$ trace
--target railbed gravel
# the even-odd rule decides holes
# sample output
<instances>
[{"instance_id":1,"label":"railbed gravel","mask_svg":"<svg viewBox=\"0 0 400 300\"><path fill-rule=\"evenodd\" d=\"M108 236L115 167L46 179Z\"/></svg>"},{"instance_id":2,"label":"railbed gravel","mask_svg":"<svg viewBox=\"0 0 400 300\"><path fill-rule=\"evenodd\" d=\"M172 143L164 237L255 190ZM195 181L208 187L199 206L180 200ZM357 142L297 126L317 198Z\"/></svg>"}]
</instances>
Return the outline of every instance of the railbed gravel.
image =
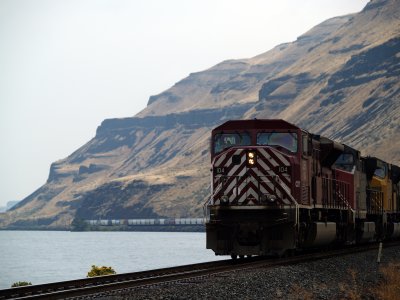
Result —
<instances>
[{"instance_id":1,"label":"railbed gravel","mask_svg":"<svg viewBox=\"0 0 400 300\"><path fill-rule=\"evenodd\" d=\"M400 246L383 249L380 265L377 261L377 250L324 259L292 265L269 268L260 268L249 270L236 271L186 280L154 286L143 287L120 291L98 297L95 299L231 299L348 299L352 298L352 292L361 299L376 299L374 289L383 279L380 269L393 261L400 262Z\"/></svg>"}]
</instances>

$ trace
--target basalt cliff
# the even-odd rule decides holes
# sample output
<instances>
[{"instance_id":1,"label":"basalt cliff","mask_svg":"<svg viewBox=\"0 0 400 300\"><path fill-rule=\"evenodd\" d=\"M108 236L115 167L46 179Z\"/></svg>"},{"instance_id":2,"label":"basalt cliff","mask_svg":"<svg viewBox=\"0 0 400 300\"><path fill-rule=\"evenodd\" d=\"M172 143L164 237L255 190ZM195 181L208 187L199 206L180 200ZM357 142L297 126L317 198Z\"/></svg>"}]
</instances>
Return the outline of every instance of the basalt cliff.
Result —
<instances>
[{"instance_id":1,"label":"basalt cliff","mask_svg":"<svg viewBox=\"0 0 400 300\"><path fill-rule=\"evenodd\" d=\"M52 163L47 182L9 211L0 215L0 227L5 228L68 228L73 218L96 219L101 218L116 219L156 217L202 217L202 206L209 193L209 136L212 128L228 119L249 118L282 118L312 132L327 136L361 150L364 155L373 155L400 165L400 0L373 0L359 13L330 19L316 26L293 42L279 45L269 51L252 58L224 61L204 71L193 73L162 93L150 97L147 107L134 117L104 120L98 128L94 138L66 158Z\"/></svg>"}]
</instances>

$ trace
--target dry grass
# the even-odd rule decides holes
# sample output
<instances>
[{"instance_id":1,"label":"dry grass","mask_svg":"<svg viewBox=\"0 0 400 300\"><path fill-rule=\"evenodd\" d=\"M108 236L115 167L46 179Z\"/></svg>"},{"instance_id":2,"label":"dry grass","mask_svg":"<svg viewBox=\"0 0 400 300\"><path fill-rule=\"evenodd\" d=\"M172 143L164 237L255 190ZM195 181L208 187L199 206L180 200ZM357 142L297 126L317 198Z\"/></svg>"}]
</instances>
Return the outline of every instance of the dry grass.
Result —
<instances>
[{"instance_id":1,"label":"dry grass","mask_svg":"<svg viewBox=\"0 0 400 300\"><path fill-rule=\"evenodd\" d=\"M363 294L366 292L371 295L373 295L375 299L386 300L398 300L400 297L400 262L392 262L387 265L380 268L380 272L383 276L383 280L376 286L372 287L367 291L361 289L357 282L357 272L353 270L349 270L349 274L351 275L351 280L349 284L339 284L340 291L346 294L345 299L358 300L363 298Z\"/></svg>"},{"instance_id":2,"label":"dry grass","mask_svg":"<svg viewBox=\"0 0 400 300\"><path fill-rule=\"evenodd\" d=\"M383 281L379 284L374 293L378 299L387 300L396 300L400 298L400 262L393 262L381 268L381 272L383 276Z\"/></svg>"},{"instance_id":3,"label":"dry grass","mask_svg":"<svg viewBox=\"0 0 400 300\"><path fill-rule=\"evenodd\" d=\"M366 289L359 285L358 280L359 275L355 270L351 269L348 270L348 274L350 274L351 278L347 283L339 283L338 286L342 299L358 300L363 299L370 298L382 300L396 300L400 299L400 262L392 262L387 265L381 267L380 272L382 275L382 279L378 285L373 286L366 290ZM291 288L291 292L288 296L288 299L305 299L309 300L318 298L318 291L308 290L295 283ZM324 286L319 286L319 290L329 289L325 284Z\"/></svg>"},{"instance_id":4,"label":"dry grass","mask_svg":"<svg viewBox=\"0 0 400 300\"><path fill-rule=\"evenodd\" d=\"M342 284L344 283L339 284L339 288L341 292L345 293L346 296L345 299L355 300L359 300L362 299L360 292L362 292L357 282L357 272L351 269L348 271L351 276L351 279L350 284Z\"/></svg>"},{"instance_id":5,"label":"dry grass","mask_svg":"<svg viewBox=\"0 0 400 300\"><path fill-rule=\"evenodd\" d=\"M291 296L288 297L288 299L299 300L310 300L314 299L313 294L311 291L307 290L303 287L302 287L297 284L296 284L292 286L292 292Z\"/></svg>"}]
</instances>

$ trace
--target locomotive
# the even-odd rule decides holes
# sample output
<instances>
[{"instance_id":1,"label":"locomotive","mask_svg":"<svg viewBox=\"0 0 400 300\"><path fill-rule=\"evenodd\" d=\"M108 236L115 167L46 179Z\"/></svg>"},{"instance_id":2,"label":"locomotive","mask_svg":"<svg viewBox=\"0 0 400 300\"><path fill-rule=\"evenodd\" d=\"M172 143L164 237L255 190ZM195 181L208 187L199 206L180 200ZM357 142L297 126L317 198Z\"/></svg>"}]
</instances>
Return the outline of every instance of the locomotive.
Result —
<instances>
[{"instance_id":1,"label":"locomotive","mask_svg":"<svg viewBox=\"0 0 400 300\"><path fill-rule=\"evenodd\" d=\"M311 248L339 244L345 245L400 238L400 168L375 157L362 157L358 150L325 137L313 134L283 120L230 120L212 130L211 143L211 196L205 204L206 224L206 247L213 250L216 255L229 255L233 258L255 255L283 255L290 254L299 249Z\"/></svg>"}]
</instances>

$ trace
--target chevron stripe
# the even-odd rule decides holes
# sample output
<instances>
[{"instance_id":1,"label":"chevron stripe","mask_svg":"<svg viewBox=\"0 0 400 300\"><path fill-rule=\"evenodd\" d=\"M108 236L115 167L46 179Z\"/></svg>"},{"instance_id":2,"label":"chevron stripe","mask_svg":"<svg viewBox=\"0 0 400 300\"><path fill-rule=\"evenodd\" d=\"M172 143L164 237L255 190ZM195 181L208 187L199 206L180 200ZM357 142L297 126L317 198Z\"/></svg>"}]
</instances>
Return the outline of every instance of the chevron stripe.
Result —
<instances>
[{"instance_id":1,"label":"chevron stripe","mask_svg":"<svg viewBox=\"0 0 400 300\"><path fill-rule=\"evenodd\" d=\"M278 180L280 179L280 177L276 177L275 173L273 171L269 170L267 176L264 177L268 178L272 178L275 177L278 184L274 185L272 181L266 182L266 183L272 192L276 191L277 196L281 197L282 199L284 194L285 196L288 190L290 193L290 189L282 180ZM260 175L263 174L258 170L254 172L260 172L257 174L261 177Z\"/></svg>"},{"instance_id":2,"label":"chevron stripe","mask_svg":"<svg viewBox=\"0 0 400 300\"><path fill-rule=\"evenodd\" d=\"M281 154L278 151L268 148L268 150L260 148L259 151L262 155L263 159L264 160L271 163L272 165L272 169L274 169L274 167L281 166L290 166L290 162ZM290 176L290 174L284 173L285 174L286 174Z\"/></svg>"},{"instance_id":3,"label":"chevron stripe","mask_svg":"<svg viewBox=\"0 0 400 300\"><path fill-rule=\"evenodd\" d=\"M269 161L265 161L262 159L257 160L257 161L260 166L259 170L261 170L265 171L270 175L276 176L276 174L272 169L270 165L268 165ZM286 185L290 185L291 183L291 179L289 175L283 175L288 173L284 173L280 176L279 176L285 183Z\"/></svg>"},{"instance_id":4,"label":"chevron stripe","mask_svg":"<svg viewBox=\"0 0 400 300\"><path fill-rule=\"evenodd\" d=\"M236 180L232 180L228 187L225 190L226 195L233 194L233 191L236 185Z\"/></svg>"},{"instance_id":5,"label":"chevron stripe","mask_svg":"<svg viewBox=\"0 0 400 300\"><path fill-rule=\"evenodd\" d=\"M227 155L227 153L223 153L217 160L214 164L215 167L220 167L222 162L223 161L224 161Z\"/></svg>"},{"instance_id":6,"label":"chevron stripe","mask_svg":"<svg viewBox=\"0 0 400 300\"><path fill-rule=\"evenodd\" d=\"M241 161L239 165L234 165L230 171L229 169L228 176L235 176L237 172L238 169L245 166L246 160L246 156L244 152L242 150L242 153L235 154L235 155L239 155L241 154ZM231 159L231 165L233 164Z\"/></svg>"},{"instance_id":7,"label":"chevron stripe","mask_svg":"<svg viewBox=\"0 0 400 300\"><path fill-rule=\"evenodd\" d=\"M289 167L290 163L280 152L276 150L272 150L270 147L268 152L271 154L272 157L273 155L276 160L276 161L282 165L282 164Z\"/></svg>"},{"instance_id":8,"label":"chevron stripe","mask_svg":"<svg viewBox=\"0 0 400 300\"><path fill-rule=\"evenodd\" d=\"M259 195L266 194L276 195L282 205L289 205L292 203L288 199L287 193L291 193L291 174L285 173L281 173L277 174L275 171L278 166L290 166L290 160L282 153L270 147L263 148L256 147L257 155L256 165L251 168L247 167L247 149L230 149L217 158L214 164L213 168L225 168L225 175L219 175L213 176L214 203L219 203L219 199L224 195L228 195L230 204L236 204L245 205L254 202L254 204L259 205ZM233 165L233 155L240 155L240 163ZM224 183L221 178L225 178Z\"/></svg>"},{"instance_id":9,"label":"chevron stripe","mask_svg":"<svg viewBox=\"0 0 400 300\"><path fill-rule=\"evenodd\" d=\"M233 156L235 155L239 155L243 153L243 149L238 149L234 151L235 152L231 151L229 153L228 160L227 160L223 162L223 166L228 167L232 166L233 164Z\"/></svg>"},{"instance_id":10,"label":"chevron stripe","mask_svg":"<svg viewBox=\"0 0 400 300\"><path fill-rule=\"evenodd\" d=\"M264 181L260 180L256 180L258 176L256 174L252 174L253 172L251 169L249 177L245 180L244 179L239 187L239 192L240 190L239 196L243 196L243 195L248 193L249 188L252 186L255 191L259 190L261 194L276 194L274 191L274 187L270 182L268 183ZM259 200L259 195L257 192L255 196L255 199ZM241 202L240 199L239 202Z\"/></svg>"},{"instance_id":11,"label":"chevron stripe","mask_svg":"<svg viewBox=\"0 0 400 300\"><path fill-rule=\"evenodd\" d=\"M274 191L274 187L273 183L269 180L270 181L260 181L263 183L263 187L265 184L268 188L268 191L271 193L275 192ZM271 176L268 176L260 172L260 170L257 170L255 171L259 177L269 178Z\"/></svg>"},{"instance_id":12,"label":"chevron stripe","mask_svg":"<svg viewBox=\"0 0 400 300\"><path fill-rule=\"evenodd\" d=\"M241 170L239 170L239 175L224 177L228 179L227 180L224 185L221 189L217 194L216 197L218 197L218 198L225 194L225 195L229 195L234 187L236 183L238 176L242 176L244 175L246 171L245 164L241 164L243 165L240 165ZM220 178L219 176L218 179Z\"/></svg>"},{"instance_id":13,"label":"chevron stripe","mask_svg":"<svg viewBox=\"0 0 400 300\"><path fill-rule=\"evenodd\" d=\"M244 204L244 203L249 196L249 195L253 196L255 200L258 200L259 198L259 196L257 192L256 193L257 188L256 188L253 183L249 184L245 192L242 193L236 204Z\"/></svg>"},{"instance_id":14,"label":"chevron stripe","mask_svg":"<svg viewBox=\"0 0 400 300\"><path fill-rule=\"evenodd\" d=\"M268 171L268 175L272 175L279 176L279 178L283 180L283 182L287 185L291 185L291 178L290 174L286 173L282 173L276 174L273 170L273 166L270 165L270 161L266 160L265 161L263 157L262 159L258 159L257 162L260 166L260 168L258 169Z\"/></svg>"},{"instance_id":15,"label":"chevron stripe","mask_svg":"<svg viewBox=\"0 0 400 300\"><path fill-rule=\"evenodd\" d=\"M261 149L258 149L259 153L261 153L265 160L271 163L273 167L275 167L279 166L279 165L271 156L267 151L267 150L263 148L259 148Z\"/></svg>"},{"instance_id":16,"label":"chevron stripe","mask_svg":"<svg viewBox=\"0 0 400 300\"><path fill-rule=\"evenodd\" d=\"M247 205L250 201L251 200L254 204L258 204L259 203L259 199L258 195L254 189L253 187L250 187L247 193L247 197L246 198L243 202L243 205ZM248 197L250 196L253 196L253 198Z\"/></svg>"},{"instance_id":17,"label":"chevron stripe","mask_svg":"<svg viewBox=\"0 0 400 300\"><path fill-rule=\"evenodd\" d=\"M259 158L258 160L257 158L257 163L259 164L261 168L257 168L260 170L266 171L271 170L271 168L264 160Z\"/></svg>"}]
</instances>

